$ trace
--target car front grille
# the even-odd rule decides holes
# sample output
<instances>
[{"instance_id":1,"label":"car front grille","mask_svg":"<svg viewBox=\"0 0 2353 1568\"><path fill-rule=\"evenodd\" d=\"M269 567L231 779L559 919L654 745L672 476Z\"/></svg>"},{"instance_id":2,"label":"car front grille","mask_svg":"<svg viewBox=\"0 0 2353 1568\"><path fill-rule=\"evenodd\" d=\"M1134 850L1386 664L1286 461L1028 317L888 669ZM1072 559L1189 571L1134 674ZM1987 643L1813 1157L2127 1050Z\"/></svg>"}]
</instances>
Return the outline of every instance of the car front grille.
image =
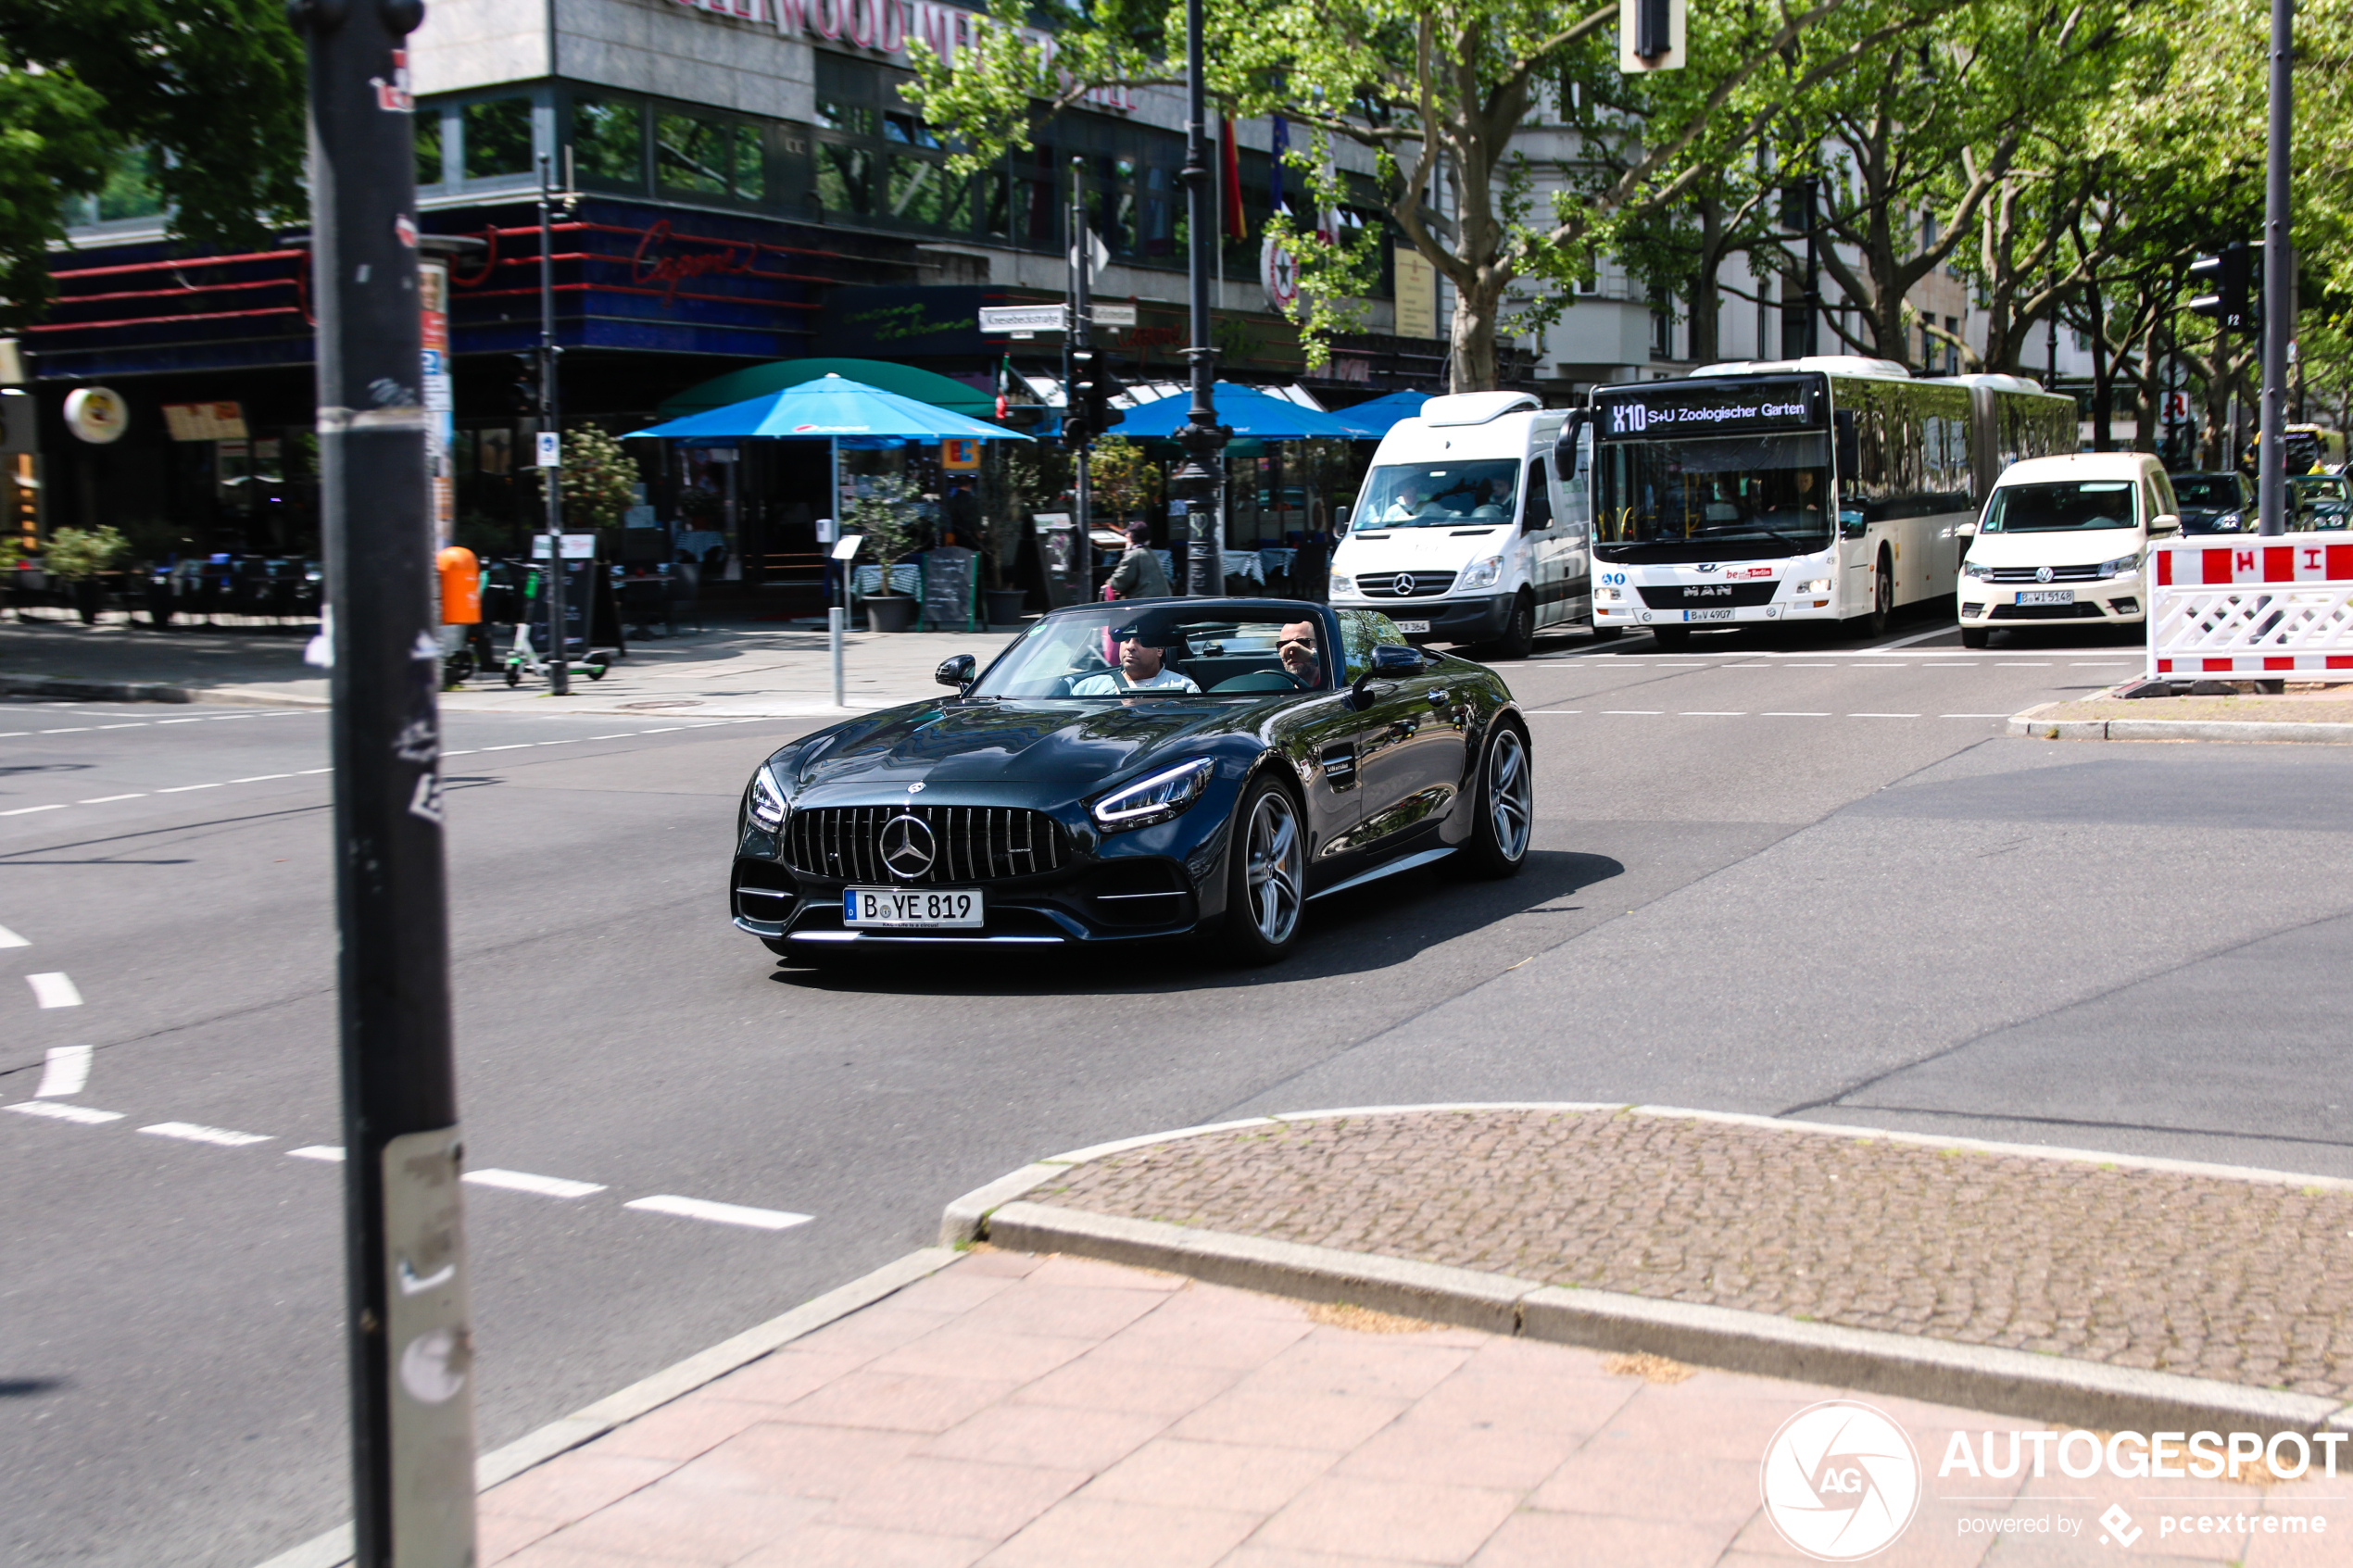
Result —
<instances>
[{"instance_id":1,"label":"car front grille","mask_svg":"<svg viewBox=\"0 0 2353 1568\"><path fill-rule=\"evenodd\" d=\"M1026 876L1058 870L1071 859L1063 829L1049 814L1026 809L912 804L905 806L814 808L795 812L786 828L786 859L797 872L829 880L881 884L920 885L962 884ZM933 856L928 866L912 875L896 873L883 858L885 828L900 817L912 818L928 831Z\"/></svg>"},{"instance_id":2,"label":"car front grille","mask_svg":"<svg viewBox=\"0 0 2353 1568\"><path fill-rule=\"evenodd\" d=\"M2092 564L2049 568L2048 579L2042 578L2038 568L1993 568L1984 580L1999 583L2029 583L2042 581L2059 582L2081 582L2099 580L2096 565Z\"/></svg>"},{"instance_id":3,"label":"car front grille","mask_svg":"<svg viewBox=\"0 0 2353 1568\"><path fill-rule=\"evenodd\" d=\"M1424 571L1413 572L1397 572L1359 575L1356 580L1360 593L1367 598L1423 598L1442 596L1451 590L1455 580L1455 573L1442 571Z\"/></svg>"},{"instance_id":4,"label":"car front grille","mask_svg":"<svg viewBox=\"0 0 2353 1568\"><path fill-rule=\"evenodd\" d=\"M1645 607L1655 608L1702 608L1756 606L1769 602L1780 584L1776 579L1727 583L1643 585L1636 588Z\"/></svg>"},{"instance_id":5,"label":"car front grille","mask_svg":"<svg viewBox=\"0 0 2353 1568\"><path fill-rule=\"evenodd\" d=\"M2095 601L2085 601L2069 605L1993 605L1989 619L1997 621L2095 619L2103 616L2102 607Z\"/></svg>"}]
</instances>

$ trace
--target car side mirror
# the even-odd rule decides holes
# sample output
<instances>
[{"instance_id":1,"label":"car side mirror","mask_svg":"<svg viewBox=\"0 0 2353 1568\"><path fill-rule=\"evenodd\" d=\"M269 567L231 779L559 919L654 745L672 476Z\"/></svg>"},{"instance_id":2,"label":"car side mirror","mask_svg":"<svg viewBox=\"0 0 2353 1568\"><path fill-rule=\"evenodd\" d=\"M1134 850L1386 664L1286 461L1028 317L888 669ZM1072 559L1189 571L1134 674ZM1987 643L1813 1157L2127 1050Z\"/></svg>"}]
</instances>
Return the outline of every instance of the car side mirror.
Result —
<instances>
[{"instance_id":1,"label":"car side mirror","mask_svg":"<svg viewBox=\"0 0 2353 1568\"><path fill-rule=\"evenodd\" d=\"M970 685L976 677L976 660L971 654L960 654L949 658L937 666L935 676L937 684L961 689Z\"/></svg>"},{"instance_id":2,"label":"car side mirror","mask_svg":"<svg viewBox=\"0 0 2353 1568\"><path fill-rule=\"evenodd\" d=\"M1368 705L1372 698L1371 687L1375 682L1403 678L1421 673L1428 662L1428 656L1416 648L1393 645L1377 645L1370 652L1364 672L1351 687L1352 705L1360 709Z\"/></svg>"}]
</instances>

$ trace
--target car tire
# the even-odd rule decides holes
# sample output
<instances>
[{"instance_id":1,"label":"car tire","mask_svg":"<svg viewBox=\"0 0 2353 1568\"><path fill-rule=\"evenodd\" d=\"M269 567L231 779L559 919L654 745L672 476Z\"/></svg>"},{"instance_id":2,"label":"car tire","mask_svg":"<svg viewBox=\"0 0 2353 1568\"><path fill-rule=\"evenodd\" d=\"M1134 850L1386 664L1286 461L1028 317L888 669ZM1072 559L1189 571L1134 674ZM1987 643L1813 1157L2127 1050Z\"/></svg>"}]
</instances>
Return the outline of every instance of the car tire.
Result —
<instances>
[{"instance_id":1,"label":"car tire","mask_svg":"<svg viewBox=\"0 0 2353 1568\"><path fill-rule=\"evenodd\" d=\"M1524 732L1506 720L1492 726L1482 754L1473 799L1474 823L1472 834L1454 859L1464 873L1477 878L1500 879L1516 874L1524 866L1532 839L1533 808L1532 756Z\"/></svg>"},{"instance_id":2,"label":"car tire","mask_svg":"<svg viewBox=\"0 0 2353 1568\"><path fill-rule=\"evenodd\" d=\"M1224 947L1236 962L1256 966L1278 961L1295 947L1303 916L1305 871L1305 835L1299 805L1287 788L1272 773L1261 773L1244 790L1232 820Z\"/></svg>"},{"instance_id":3,"label":"car tire","mask_svg":"<svg viewBox=\"0 0 2353 1568\"><path fill-rule=\"evenodd\" d=\"M1592 627L1592 639L1597 643L1605 643L1617 640L1623 635L1625 628L1614 625L1604 626L1596 624Z\"/></svg>"},{"instance_id":4,"label":"car tire","mask_svg":"<svg viewBox=\"0 0 2353 1568\"><path fill-rule=\"evenodd\" d=\"M1673 652L1685 650L1689 647L1692 634L1686 626L1655 626L1651 629L1656 646L1661 650Z\"/></svg>"},{"instance_id":5,"label":"car tire","mask_svg":"<svg viewBox=\"0 0 2353 1568\"><path fill-rule=\"evenodd\" d=\"M1989 646L1990 628L1963 626L1960 630L1960 643L1964 648L1983 649Z\"/></svg>"}]
</instances>

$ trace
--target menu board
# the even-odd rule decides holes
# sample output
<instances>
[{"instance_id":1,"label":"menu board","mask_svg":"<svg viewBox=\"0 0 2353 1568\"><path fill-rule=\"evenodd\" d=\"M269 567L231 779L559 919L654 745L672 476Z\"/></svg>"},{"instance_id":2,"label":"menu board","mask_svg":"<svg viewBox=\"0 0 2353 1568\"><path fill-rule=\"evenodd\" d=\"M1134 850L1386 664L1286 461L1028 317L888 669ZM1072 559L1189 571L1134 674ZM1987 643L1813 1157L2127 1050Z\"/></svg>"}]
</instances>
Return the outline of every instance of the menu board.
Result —
<instances>
[{"instance_id":1,"label":"menu board","mask_svg":"<svg viewBox=\"0 0 2353 1568\"><path fill-rule=\"evenodd\" d=\"M950 546L932 549L924 555L922 617L930 629L940 631L970 631L972 627L976 552Z\"/></svg>"}]
</instances>

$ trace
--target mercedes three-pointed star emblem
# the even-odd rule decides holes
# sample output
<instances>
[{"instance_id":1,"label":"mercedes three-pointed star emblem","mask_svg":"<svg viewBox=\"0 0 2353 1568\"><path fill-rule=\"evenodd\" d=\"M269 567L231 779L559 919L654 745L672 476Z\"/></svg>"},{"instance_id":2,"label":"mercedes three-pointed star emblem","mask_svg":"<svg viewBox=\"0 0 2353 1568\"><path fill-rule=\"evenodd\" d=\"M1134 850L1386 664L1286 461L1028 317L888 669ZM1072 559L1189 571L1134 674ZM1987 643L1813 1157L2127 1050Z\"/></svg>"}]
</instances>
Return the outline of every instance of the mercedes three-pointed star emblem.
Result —
<instances>
[{"instance_id":1,"label":"mercedes three-pointed star emblem","mask_svg":"<svg viewBox=\"0 0 2353 1568\"><path fill-rule=\"evenodd\" d=\"M927 824L913 816L901 814L885 824L880 834L879 850L884 864L897 877L912 880L931 869L937 851L936 840Z\"/></svg>"}]
</instances>

